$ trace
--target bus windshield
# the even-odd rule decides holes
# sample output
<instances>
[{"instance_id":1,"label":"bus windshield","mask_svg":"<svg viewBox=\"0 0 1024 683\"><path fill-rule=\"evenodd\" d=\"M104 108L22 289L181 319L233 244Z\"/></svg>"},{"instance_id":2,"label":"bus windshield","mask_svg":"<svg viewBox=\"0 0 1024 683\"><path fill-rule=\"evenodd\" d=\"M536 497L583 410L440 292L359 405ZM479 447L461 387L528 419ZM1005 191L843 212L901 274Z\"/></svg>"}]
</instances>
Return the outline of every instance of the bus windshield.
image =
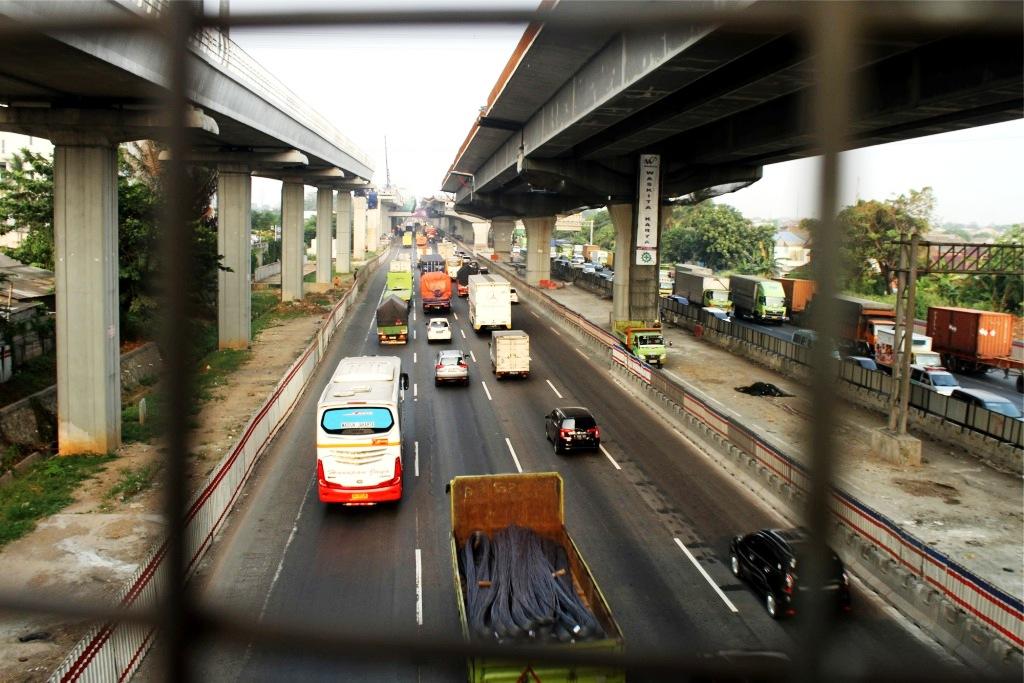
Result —
<instances>
[{"instance_id":1,"label":"bus windshield","mask_svg":"<svg viewBox=\"0 0 1024 683\"><path fill-rule=\"evenodd\" d=\"M361 435L385 433L391 430L394 423L394 419L390 409L383 407L361 407L336 408L324 410L321 420L321 426L326 433L334 435Z\"/></svg>"}]
</instances>

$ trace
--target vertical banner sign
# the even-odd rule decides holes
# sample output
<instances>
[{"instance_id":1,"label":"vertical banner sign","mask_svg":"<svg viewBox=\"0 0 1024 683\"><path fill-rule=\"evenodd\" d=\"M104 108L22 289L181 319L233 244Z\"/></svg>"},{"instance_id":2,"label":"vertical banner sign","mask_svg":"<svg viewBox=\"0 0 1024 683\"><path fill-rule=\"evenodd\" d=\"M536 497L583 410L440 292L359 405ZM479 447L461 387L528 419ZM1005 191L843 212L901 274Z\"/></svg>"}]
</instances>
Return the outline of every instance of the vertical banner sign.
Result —
<instances>
[{"instance_id":1,"label":"vertical banner sign","mask_svg":"<svg viewBox=\"0 0 1024 683\"><path fill-rule=\"evenodd\" d=\"M644 154L640 156L637 215L637 227L635 265L657 265L657 249L659 233L660 191L660 154Z\"/></svg>"}]
</instances>

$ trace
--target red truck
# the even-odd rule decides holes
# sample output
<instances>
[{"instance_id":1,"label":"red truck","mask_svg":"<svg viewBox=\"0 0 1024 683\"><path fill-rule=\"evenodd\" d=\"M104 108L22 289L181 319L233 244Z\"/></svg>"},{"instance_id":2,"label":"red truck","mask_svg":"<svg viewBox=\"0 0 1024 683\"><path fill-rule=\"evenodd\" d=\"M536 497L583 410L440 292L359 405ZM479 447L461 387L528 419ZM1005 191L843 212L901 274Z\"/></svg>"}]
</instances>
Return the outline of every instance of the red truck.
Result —
<instances>
[{"instance_id":1,"label":"red truck","mask_svg":"<svg viewBox=\"0 0 1024 683\"><path fill-rule=\"evenodd\" d=\"M1024 368L1024 362L1011 357L1013 338L1014 316L1008 313L995 312L953 307L929 307L927 318L927 335L932 338L932 349L941 355L944 366L954 372L965 374L983 374L992 369L1017 370L1017 391L1024 391L1024 379L1020 373Z\"/></svg>"},{"instance_id":2,"label":"red truck","mask_svg":"<svg viewBox=\"0 0 1024 683\"><path fill-rule=\"evenodd\" d=\"M785 295L786 307L791 317L799 318L803 313L809 303L816 293L816 282L812 280L793 278L780 278L773 278L781 284Z\"/></svg>"},{"instance_id":3,"label":"red truck","mask_svg":"<svg viewBox=\"0 0 1024 683\"><path fill-rule=\"evenodd\" d=\"M452 288L452 283L446 272L423 272L420 277L420 287L422 304L424 313L432 311L443 311L447 312L451 310Z\"/></svg>"}]
</instances>

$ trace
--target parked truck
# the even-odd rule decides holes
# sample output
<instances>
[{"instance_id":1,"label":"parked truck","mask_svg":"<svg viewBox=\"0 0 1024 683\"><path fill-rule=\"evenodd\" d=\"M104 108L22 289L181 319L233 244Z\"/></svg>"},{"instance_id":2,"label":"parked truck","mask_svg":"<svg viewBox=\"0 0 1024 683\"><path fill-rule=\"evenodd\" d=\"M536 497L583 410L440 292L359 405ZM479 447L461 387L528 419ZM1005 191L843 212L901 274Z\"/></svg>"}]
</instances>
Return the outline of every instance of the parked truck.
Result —
<instances>
[{"instance_id":1,"label":"parked truck","mask_svg":"<svg viewBox=\"0 0 1024 683\"><path fill-rule=\"evenodd\" d=\"M762 322L780 324L788 320L784 290L779 282L764 277L749 275L734 275L730 277L729 290L735 313L740 316L750 318Z\"/></svg>"},{"instance_id":2,"label":"parked truck","mask_svg":"<svg viewBox=\"0 0 1024 683\"><path fill-rule=\"evenodd\" d=\"M487 328L500 328L511 329L512 325L511 310L511 298L510 283L502 276L487 274L473 274L468 277L468 298L469 320L475 331Z\"/></svg>"},{"instance_id":3,"label":"parked truck","mask_svg":"<svg viewBox=\"0 0 1024 683\"><path fill-rule=\"evenodd\" d=\"M397 296L384 291L377 308L376 315L376 321L378 340L379 344L405 344L408 339L408 304Z\"/></svg>"},{"instance_id":4,"label":"parked truck","mask_svg":"<svg viewBox=\"0 0 1024 683\"><path fill-rule=\"evenodd\" d=\"M474 610L478 600L489 597L488 591L502 591L501 595L510 595L502 585L494 585L499 576L490 574L484 579L478 575L476 558L488 549L492 558L499 548L493 540L511 526L519 527L540 536L543 543L551 543L552 553L557 559L549 572L561 585L553 588L570 597L575 595L587 614L586 638L577 624L544 624L524 644L599 654L621 653L625 647L622 633L597 582L564 524L564 480L556 473L525 473L455 477L449 484L451 527L450 549L455 592L462 633L466 641L477 640L494 642L495 634L507 630L495 623L489 611ZM594 683L625 683L625 670L614 666L548 662L528 662L497 657L478 656L467 660L468 680L474 683L528 681ZM542 634L548 631L566 634L574 630L581 636L562 641ZM515 641L511 636L497 642Z\"/></svg>"},{"instance_id":5,"label":"parked truck","mask_svg":"<svg viewBox=\"0 0 1024 683\"><path fill-rule=\"evenodd\" d=\"M451 310L452 284L446 273L442 272L432 271L423 273L420 277L420 291L423 310L425 313L433 311L442 311L447 312Z\"/></svg>"},{"instance_id":6,"label":"parked truck","mask_svg":"<svg viewBox=\"0 0 1024 683\"><path fill-rule=\"evenodd\" d=\"M731 310L733 305L729 297L729 281L714 275L709 269L680 265L676 267L673 294L685 297L692 305L722 309L727 312Z\"/></svg>"},{"instance_id":7,"label":"parked truck","mask_svg":"<svg viewBox=\"0 0 1024 683\"><path fill-rule=\"evenodd\" d=\"M1024 380L1021 373L1024 368L1024 361L1012 357L1014 318L1013 314L952 307L929 307L927 317L927 334L932 337L932 348L940 354L944 366L952 371L967 374L983 374L992 369L1017 372L1017 390L1024 392Z\"/></svg>"},{"instance_id":8,"label":"parked truck","mask_svg":"<svg viewBox=\"0 0 1024 683\"><path fill-rule=\"evenodd\" d=\"M663 367L667 356L661 325L660 321L622 320L614 322L613 331L616 336L629 352L641 360L658 367Z\"/></svg>"},{"instance_id":9,"label":"parked truck","mask_svg":"<svg viewBox=\"0 0 1024 683\"><path fill-rule=\"evenodd\" d=\"M490 349L490 358L493 372L499 380L508 376L528 377L530 369L530 347L528 334L521 330L496 330L491 332Z\"/></svg>"},{"instance_id":10,"label":"parked truck","mask_svg":"<svg viewBox=\"0 0 1024 683\"><path fill-rule=\"evenodd\" d=\"M874 353L876 364L884 371L891 373L898 351L895 334L895 325L880 325L875 326L875 338ZM933 341L930 336L914 332L912 336L911 364L923 366L942 366L940 355L933 350Z\"/></svg>"},{"instance_id":11,"label":"parked truck","mask_svg":"<svg viewBox=\"0 0 1024 683\"><path fill-rule=\"evenodd\" d=\"M845 295L837 295L834 300L839 319L839 341L846 349L860 355L872 355L877 340L876 331L879 326L895 326L895 310L892 305ZM814 306L819 305L820 299L814 301Z\"/></svg>"},{"instance_id":12,"label":"parked truck","mask_svg":"<svg viewBox=\"0 0 1024 683\"><path fill-rule=\"evenodd\" d=\"M781 284L785 295L785 305L790 317L795 320L801 317L812 299L816 291L816 282L812 280L793 278L780 278L774 279Z\"/></svg>"}]
</instances>

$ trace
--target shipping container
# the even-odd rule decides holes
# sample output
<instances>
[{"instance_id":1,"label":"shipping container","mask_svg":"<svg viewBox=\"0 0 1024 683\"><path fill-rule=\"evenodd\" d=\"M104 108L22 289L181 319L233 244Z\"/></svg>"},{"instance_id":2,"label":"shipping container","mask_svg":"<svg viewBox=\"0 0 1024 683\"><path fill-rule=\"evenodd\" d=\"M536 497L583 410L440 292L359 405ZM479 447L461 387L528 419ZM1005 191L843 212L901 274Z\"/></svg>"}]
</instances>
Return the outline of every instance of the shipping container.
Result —
<instances>
[{"instance_id":1,"label":"shipping container","mask_svg":"<svg viewBox=\"0 0 1024 683\"><path fill-rule=\"evenodd\" d=\"M786 306L791 315L803 313L816 291L816 283L812 280L793 278L775 278L782 286L785 294Z\"/></svg>"},{"instance_id":2,"label":"shipping container","mask_svg":"<svg viewBox=\"0 0 1024 683\"><path fill-rule=\"evenodd\" d=\"M927 321L927 333L933 340L933 348L940 352L955 352L969 355L981 359L1009 356L1013 341L1012 337L1013 319L1012 314L951 307L929 307Z\"/></svg>"}]
</instances>

